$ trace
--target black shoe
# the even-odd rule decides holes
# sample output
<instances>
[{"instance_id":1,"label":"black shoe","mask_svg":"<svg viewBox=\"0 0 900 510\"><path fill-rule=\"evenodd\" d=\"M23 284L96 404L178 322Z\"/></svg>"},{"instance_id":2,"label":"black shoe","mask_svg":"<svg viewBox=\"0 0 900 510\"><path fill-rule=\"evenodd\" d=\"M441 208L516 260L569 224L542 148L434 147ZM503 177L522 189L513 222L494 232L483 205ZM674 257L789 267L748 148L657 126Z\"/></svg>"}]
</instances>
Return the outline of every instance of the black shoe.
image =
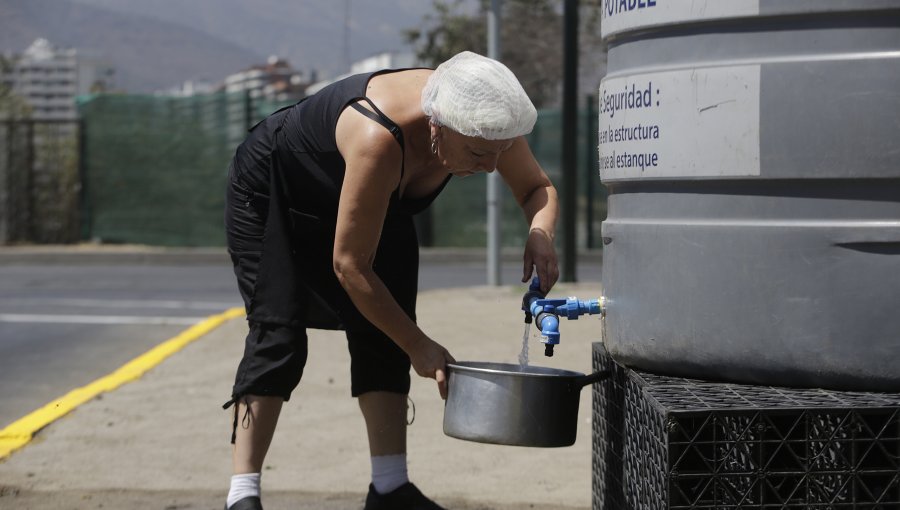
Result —
<instances>
[{"instance_id":1,"label":"black shoe","mask_svg":"<svg viewBox=\"0 0 900 510\"><path fill-rule=\"evenodd\" d=\"M230 507L227 506L227 502L224 510L263 510L260 499L259 497L247 497L238 501Z\"/></svg>"},{"instance_id":2,"label":"black shoe","mask_svg":"<svg viewBox=\"0 0 900 510\"><path fill-rule=\"evenodd\" d=\"M411 483L408 482L389 493L381 495L375 490L374 486L370 484L364 510L446 510L426 497Z\"/></svg>"}]
</instances>

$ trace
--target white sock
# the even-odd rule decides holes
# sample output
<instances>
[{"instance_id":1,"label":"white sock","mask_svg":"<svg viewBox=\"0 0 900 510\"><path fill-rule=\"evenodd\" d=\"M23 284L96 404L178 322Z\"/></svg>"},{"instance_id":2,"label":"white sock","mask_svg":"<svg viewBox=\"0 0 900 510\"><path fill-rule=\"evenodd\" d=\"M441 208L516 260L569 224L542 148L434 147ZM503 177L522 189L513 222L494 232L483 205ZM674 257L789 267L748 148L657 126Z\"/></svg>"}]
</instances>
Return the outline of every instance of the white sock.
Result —
<instances>
[{"instance_id":1,"label":"white sock","mask_svg":"<svg viewBox=\"0 0 900 510\"><path fill-rule=\"evenodd\" d=\"M407 461L406 454L396 454L398 455L375 456L371 457L372 475L372 483L376 491L380 494L386 494L394 490L408 482Z\"/></svg>"},{"instance_id":2,"label":"white sock","mask_svg":"<svg viewBox=\"0 0 900 510\"><path fill-rule=\"evenodd\" d=\"M227 507L230 507L240 500L245 498L255 496L260 497L260 483L261 473L250 473L246 474L232 475L229 493L226 502Z\"/></svg>"}]
</instances>

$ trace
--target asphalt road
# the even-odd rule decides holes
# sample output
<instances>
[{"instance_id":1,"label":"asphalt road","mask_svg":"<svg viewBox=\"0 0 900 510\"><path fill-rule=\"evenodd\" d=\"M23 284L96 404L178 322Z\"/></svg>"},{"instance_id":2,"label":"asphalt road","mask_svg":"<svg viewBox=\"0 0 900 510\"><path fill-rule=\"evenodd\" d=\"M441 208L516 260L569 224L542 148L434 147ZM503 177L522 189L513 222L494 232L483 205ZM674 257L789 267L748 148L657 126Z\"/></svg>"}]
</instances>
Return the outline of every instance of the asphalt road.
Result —
<instances>
[{"instance_id":1,"label":"asphalt road","mask_svg":"<svg viewBox=\"0 0 900 510\"><path fill-rule=\"evenodd\" d=\"M204 318L241 304L230 266L222 264L140 265L68 265L63 262L52 265L0 265L0 428L74 389L105 375ZM420 290L485 285L484 263L456 263L444 261L423 262L420 271ZM516 263L504 263L501 275L503 285L519 284L522 269ZM577 268L581 282L600 281L600 264L583 263Z\"/></svg>"}]
</instances>

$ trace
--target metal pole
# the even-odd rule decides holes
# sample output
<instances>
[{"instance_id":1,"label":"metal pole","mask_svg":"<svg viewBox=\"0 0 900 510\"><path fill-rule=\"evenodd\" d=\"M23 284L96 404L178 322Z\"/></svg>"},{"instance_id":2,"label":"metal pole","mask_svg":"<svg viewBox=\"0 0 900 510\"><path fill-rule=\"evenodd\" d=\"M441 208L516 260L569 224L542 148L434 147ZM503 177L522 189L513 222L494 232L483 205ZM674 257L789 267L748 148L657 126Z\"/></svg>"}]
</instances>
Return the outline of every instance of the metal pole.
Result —
<instances>
[{"instance_id":1,"label":"metal pole","mask_svg":"<svg viewBox=\"0 0 900 510\"><path fill-rule=\"evenodd\" d=\"M564 42L563 55L564 63L562 121L562 150L561 165L563 176L563 199L562 203L564 244L562 282L576 282L576 224L577 144L577 114L578 20L578 0L566 0L564 10Z\"/></svg>"},{"instance_id":2,"label":"metal pole","mask_svg":"<svg viewBox=\"0 0 900 510\"><path fill-rule=\"evenodd\" d=\"M0 121L3 126L5 131L5 151L3 151L3 164L0 168L0 245L5 245L11 241L12 215L13 210L9 203L11 195L11 174L13 142L13 129L14 125L11 120Z\"/></svg>"},{"instance_id":3,"label":"metal pole","mask_svg":"<svg viewBox=\"0 0 900 510\"><path fill-rule=\"evenodd\" d=\"M586 109L585 132L586 161L585 184L587 190L586 197L586 205L587 249L594 249L594 223L593 219L594 211L595 188L594 181L598 178L597 174L598 170L598 136L597 132L599 121L594 107L596 98L593 94L586 95Z\"/></svg>"},{"instance_id":4,"label":"metal pole","mask_svg":"<svg viewBox=\"0 0 900 510\"><path fill-rule=\"evenodd\" d=\"M499 192L499 177L496 172L487 174L487 225L488 229L487 250L487 285L501 286L501 231L500 226L501 196ZM491 0L491 9L487 16L488 48L488 57L499 61L501 50L500 43L500 21L502 0Z\"/></svg>"},{"instance_id":5,"label":"metal pole","mask_svg":"<svg viewBox=\"0 0 900 510\"><path fill-rule=\"evenodd\" d=\"M345 0L344 5L344 16L343 39L343 64L346 69L349 70L351 66L350 47L350 14L351 0Z\"/></svg>"},{"instance_id":6,"label":"metal pole","mask_svg":"<svg viewBox=\"0 0 900 510\"><path fill-rule=\"evenodd\" d=\"M252 103L251 91L252 90L248 89L244 91L244 103L243 101L245 124L245 132L251 129L255 123L254 119Z\"/></svg>"},{"instance_id":7,"label":"metal pole","mask_svg":"<svg viewBox=\"0 0 900 510\"><path fill-rule=\"evenodd\" d=\"M79 202L78 209L80 217L79 219L81 227L79 240L89 240L91 236L91 204L89 198L89 181L87 173L88 168L87 153L87 136L86 123L83 117L78 120L78 169L80 189L78 200Z\"/></svg>"},{"instance_id":8,"label":"metal pole","mask_svg":"<svg viewBox=\"0 0 900 510\"><path fill-rule=\"evenodd\" d=\"M29 120L26 125L27 127L27 140L25 158L26 184L26 191L24 195L27 201L26 212L27 213L24 232L26 237L25 241L33 243L37 241L36 230L36 210L37 192L35 188L36 175L35 160L35 120Z\"/></svg>"}]
</instances>

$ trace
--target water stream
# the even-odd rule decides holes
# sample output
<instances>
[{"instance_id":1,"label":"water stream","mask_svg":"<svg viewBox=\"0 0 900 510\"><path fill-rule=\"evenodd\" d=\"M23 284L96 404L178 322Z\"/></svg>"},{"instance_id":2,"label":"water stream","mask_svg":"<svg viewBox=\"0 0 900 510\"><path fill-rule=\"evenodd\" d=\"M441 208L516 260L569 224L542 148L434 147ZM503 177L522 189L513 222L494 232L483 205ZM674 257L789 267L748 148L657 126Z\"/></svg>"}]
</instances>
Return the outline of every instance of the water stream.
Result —
<instances>
[{"instance_id":1,"label":"water stream","mask_svg":"<svg viewBox=\"0 0 900 510\"><path fill-rule=\"evenodd\" d=\"M521 369L527 367L529 363L529 348L528 341L530 336L530 332L531 324L526 322L525 326L523 336L522 348L518 358Z\"/></svg>"}]
</instances>

